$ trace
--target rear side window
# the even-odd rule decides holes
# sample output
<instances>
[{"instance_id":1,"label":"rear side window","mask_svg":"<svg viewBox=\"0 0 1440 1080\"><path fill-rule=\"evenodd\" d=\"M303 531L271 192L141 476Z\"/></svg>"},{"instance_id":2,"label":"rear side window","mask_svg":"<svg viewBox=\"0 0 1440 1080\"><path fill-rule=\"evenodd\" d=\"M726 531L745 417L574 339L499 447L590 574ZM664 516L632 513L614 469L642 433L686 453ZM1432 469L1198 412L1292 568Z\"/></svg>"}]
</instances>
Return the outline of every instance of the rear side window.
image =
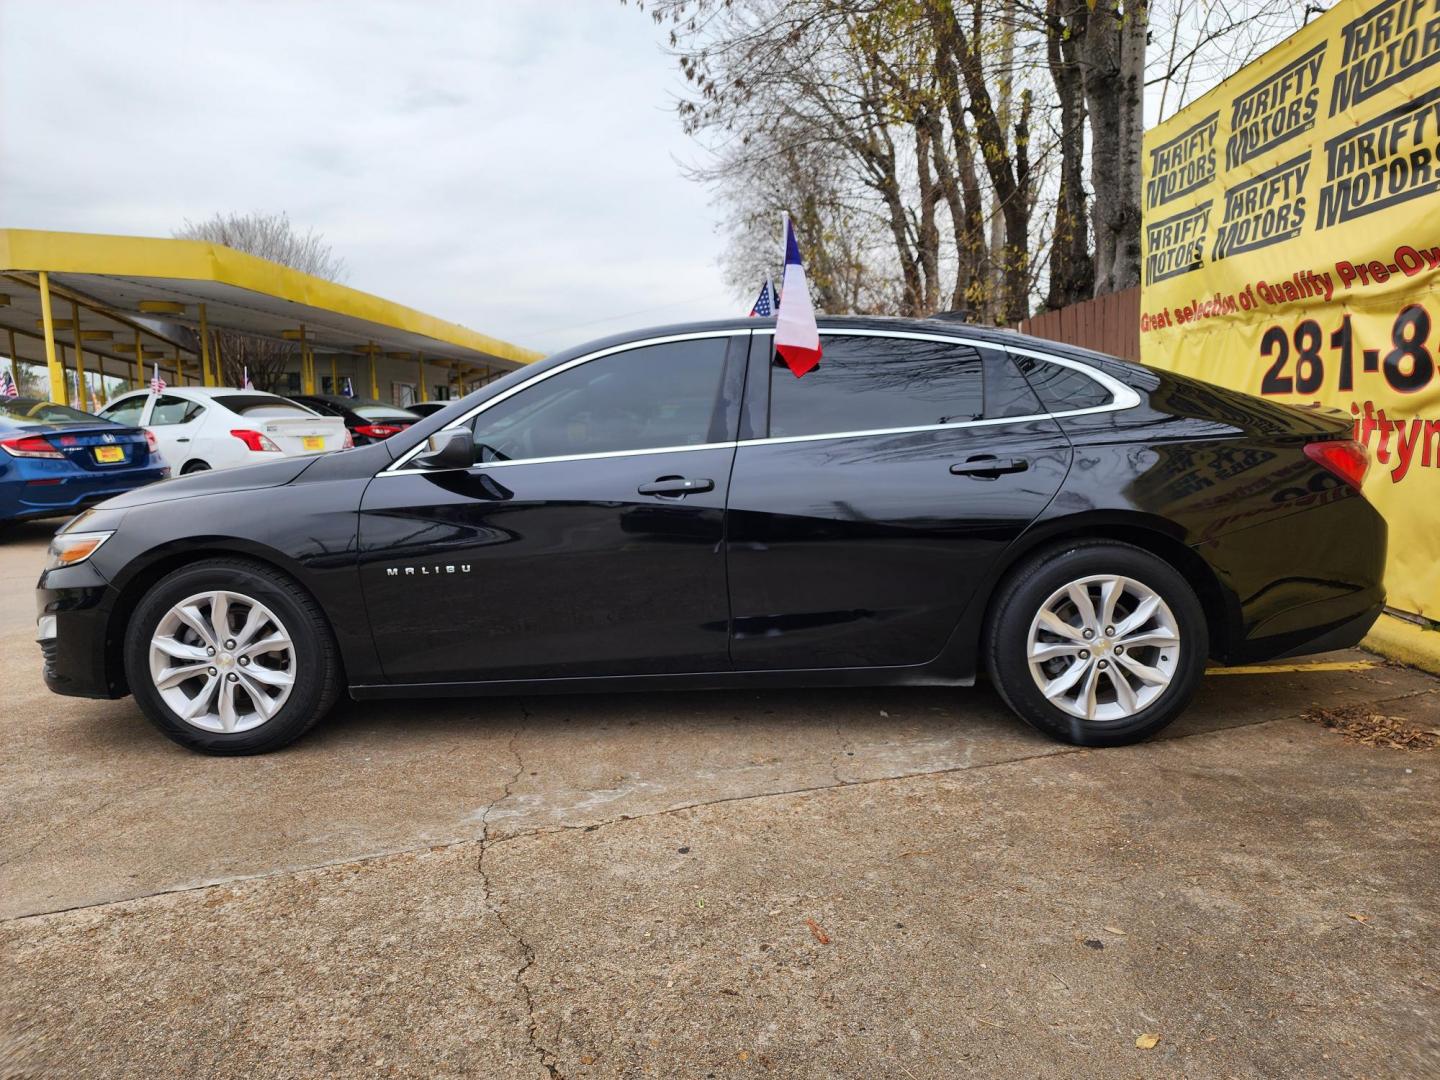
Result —
<instances>
[{"instance_id":1,"label":"rear side window","mask_svg":"<svg viewBox=\"0 0 1440 1080\"><path fill-rule=\"evenodd\" d=\"M985 360L985 398L987 419L1033 416L1047 412L1008 352L988 348L984 352Z\"/></svg>"},{"instance_id":2,"label":"rear side window","mask_svg":"<svg viewBox=\"0 0 1440 1080\"><path fill-rule=\"evenodd\" d=\"M950 342L864 336L824 335L822 362L802 378L796 378L777 355L771 369L770 437L785 437L937 425L978 420L984 413L984 385L980 353L972 347Z\"/></svg>"},{"instance_id":3,"label":"rear side window","mask_svg":"<svg viewBox=\"0 0 1440 1080\"><path fill-rule=\"evenodd\" d=\"M217 404L237 414L257 418L311 417L315 414L309 409L300 404L265 395L229 395L215 398Z\"/></svg>"},{"instance_id":4,"label":"rear side window","mask_svg":"<svg viewBox=\"0 0 1440 1080\"><path fill-rule=\"evenodd\" d=\"M478 461L514 460L697 445L733 438L721 389L729 338L722 337L644 346L592 360L551 377L486 410L475 419L474 435Z\"/></svg>"},{"instance_id":5,"label":"rear side window","mask_svg":"<svg viewBox=\"0 0 1440 1080\"><path fill-rule=\"evenodd\" d=\"M1063 412L1097 407L1108 404L1114 399L1111 391L1094 379L1076 370L1040 360L1030 356L1014 355L1013 359L1049 412Z\"/></svg>"}]
</instances>

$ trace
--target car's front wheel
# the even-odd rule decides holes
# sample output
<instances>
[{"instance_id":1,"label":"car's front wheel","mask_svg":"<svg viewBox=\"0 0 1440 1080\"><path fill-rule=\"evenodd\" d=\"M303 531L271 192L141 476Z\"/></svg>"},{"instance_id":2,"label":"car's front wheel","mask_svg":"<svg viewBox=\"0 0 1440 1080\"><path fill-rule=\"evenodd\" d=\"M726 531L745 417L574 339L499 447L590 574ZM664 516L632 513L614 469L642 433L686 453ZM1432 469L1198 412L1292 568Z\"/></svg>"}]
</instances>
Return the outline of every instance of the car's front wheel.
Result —
<instances>
[{"instance_id":1,"label":"car's front wheel","mask_svg":"<svg viewBox=\"0 0 1440 1080\"><path fill-rule=\"evenodd\" d=\"M341 667L333 635L321 609L284 575L267 566L243 560L206 560L173 572L154 586L139 603L128 627L125 645L126 678L144 714L160 731L178 743L201 752L225 755L253 754L275 750L298 738L326 713L339 693Z\"/></svg>"},{"instance_id":2,"label":"car's front wheel","mask_svg":"<svg viewBox=\"0 0 1440 1080\"><path fill-rule=\"evenodd\" d=\"M1208 632L1202 606L1185 578L1165 561L1140 548L1114 541L1076 541L1041 553L1018 568L1002 586L994 604L986 649L987 668L998 691L1017 714L1040 730L1074 744L1092 746L1120 745L1141 740L1166 726L1185 708L1198 686L1208 653Z\"/></svg>"}]
</instances>

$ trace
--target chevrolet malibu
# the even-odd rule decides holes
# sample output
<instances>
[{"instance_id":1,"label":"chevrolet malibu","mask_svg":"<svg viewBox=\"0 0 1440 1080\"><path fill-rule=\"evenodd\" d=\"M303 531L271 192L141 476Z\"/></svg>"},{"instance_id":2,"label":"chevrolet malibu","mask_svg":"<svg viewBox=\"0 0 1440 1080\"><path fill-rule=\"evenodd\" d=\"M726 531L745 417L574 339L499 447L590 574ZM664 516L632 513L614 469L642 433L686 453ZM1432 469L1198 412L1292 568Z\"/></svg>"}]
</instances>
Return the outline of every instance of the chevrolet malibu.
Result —
<instances>
[{"instance_id":1,"label":"chevrolet malibu","mask_svg":"<svg viewBox=\"0 0 1440 1080\"><path fill-rule=\"evenodd\" d=\"M1353 646L1382 610L1386 525L1359 490L1369 461L1346 417L1272 402L1059 344L937 321L823 319L821 366L797 380L774 355L772 324L753 319L673 327L599 340L514 372L376 445L177 479L115 498L73 519L55 539L38 588L39 638L52 691L113 699L130 693L160 732L199 752L246 755L285 746L322 718L336 699L680 688L881 685L967 687L983 672L1018 716L1053 737L1094 747L1132 742L1161 729L1187 706L1209 658L1234 664Z\"/></svg>"}]
</instances>

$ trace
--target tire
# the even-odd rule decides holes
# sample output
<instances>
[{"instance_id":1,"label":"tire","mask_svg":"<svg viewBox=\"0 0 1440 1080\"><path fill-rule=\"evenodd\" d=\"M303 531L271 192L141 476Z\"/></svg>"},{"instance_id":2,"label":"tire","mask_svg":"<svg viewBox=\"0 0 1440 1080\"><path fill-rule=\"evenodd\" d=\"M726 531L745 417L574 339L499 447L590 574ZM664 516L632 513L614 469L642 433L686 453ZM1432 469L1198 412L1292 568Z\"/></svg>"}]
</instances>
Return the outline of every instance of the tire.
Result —
<instances>
[{"instance_id":1,"label":"tire","mask_svg":"<svg viewBox=\"0 0 1440 1080\"><path fill-rule=\"evenodd\" d=\"M124 652L125 670L132 691L146 718L168 738L195 751L217 755L246 755L274 751L300 737L326 714L342 690L342 665L332 631L320 607L286 575L261 563L228 558L201 561L167 575L142 598L127 627ZM226 631L216 631L217 605Z\"/></svg>"},{"instance_id":2,"label":"tire","mask_svg":"<svg viewBox=\"0 0 1440 1080\"><path fill-rule=\"evenodd\" d=\"M1058 740L1090 747L1125 745L1145 739L1170 723L1188 705L1202 677L1208 653L1208 629L1201 604L1186 579L1169 564L1146 550L1116 541L1071 541L1034 554L1007 576L993 603L984 652L987 670L1002 699L1026 722ZM1109 627L1103 620L1106 595L1113 605ZM1076 590L1090 601L1090 619L1076 598Z\"/></svg>"},{"instance_id":3,"label":"tire","mask_svg":"<svg viewBox=\"0 0 1440 1080\"><path fill-rule=\"evenodd\" d=\"M206 462L202 460L193 460L186 463L181 470L181 475L185 475L212 470L211 466Z\"/></svg>"}]
</instances>

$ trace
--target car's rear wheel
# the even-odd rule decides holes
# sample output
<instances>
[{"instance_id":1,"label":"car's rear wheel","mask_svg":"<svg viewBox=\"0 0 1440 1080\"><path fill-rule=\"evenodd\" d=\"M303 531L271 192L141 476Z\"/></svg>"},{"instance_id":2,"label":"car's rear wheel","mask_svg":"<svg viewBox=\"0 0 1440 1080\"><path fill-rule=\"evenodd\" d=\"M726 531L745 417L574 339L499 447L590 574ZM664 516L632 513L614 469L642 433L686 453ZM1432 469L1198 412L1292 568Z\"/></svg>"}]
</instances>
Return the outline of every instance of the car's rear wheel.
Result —
<instances>
[{"instance_id":1,"label":"car's rear wheel","mask_svg":"<svg viewBox=\"0 0 1440 1080\"><path fill-rule=\"evenodd\" d=\"M174 572L155 585L139 604L126 632L125 660L128 682L144 714L161 732L186 747L210 754L255 754L280 748L302 735L329 710L340 690L340 663L333 635L321 610L284 575L267 566L242 560L207 560Z\"/></svg>"},{"instance_id":2,"label":"car's rear wheel","mask_svg":"<svg viewBox=\"0 0 1440 1080\"><path fill-rule=\"evenodd\" d=\"M1165 561L1142 549L1113 541L1078 541L1042 552L1019 567L1002 586L993 607L986 648L987 668L1001 696L1023 719L1050 735L1078 745L1103 746L1137 742L1166 726L1186 707L1199 684L1208 651L1208 634L1203 609L1186 579Z\"/></svg>"},{"instance_id":3,"label":"car's rear wheel","mask_svg":"<svg viewBox=\"0 0 1440 1080\"><path fill-rule=\"evenodd\" d=\"M181 475L186 475L211 470L211 466L206 462L202 460L192 460L184 465L181 471Z\"/></svg>"}]
</instances>

